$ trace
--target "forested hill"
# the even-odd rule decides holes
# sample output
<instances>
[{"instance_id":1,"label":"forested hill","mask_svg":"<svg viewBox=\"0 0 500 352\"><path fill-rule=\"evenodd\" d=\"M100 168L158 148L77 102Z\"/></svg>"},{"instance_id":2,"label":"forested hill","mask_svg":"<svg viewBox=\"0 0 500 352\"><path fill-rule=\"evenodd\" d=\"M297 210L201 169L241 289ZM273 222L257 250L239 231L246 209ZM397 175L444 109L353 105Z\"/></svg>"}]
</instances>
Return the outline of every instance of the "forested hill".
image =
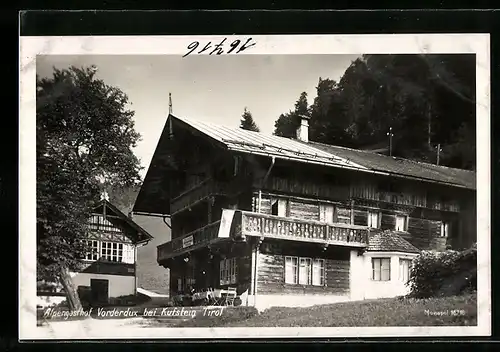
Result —
<instances>
[{"instance_id":1,"label":"forested hill","mask_svg":"<svg viewBox=\"0 0 500 352\"><path fill-rule=\"evenodd\" d=\"M432 163L437 163L437 146L441 148L439 165L474 170L476 169L476 144L475 87L476 73L475 55L454 54L440 55L413 55L364 55L352 63L339 82L326 78L319 78L316 96L310 105L306 93L301 94L293 109L286 113L281 114L275 123L275 135L295 138L295 131L299 124L298 115L307 114L311 115L309 140L323 143L362 149L372 149L389 148L389 130L392 126L392 155Z\"/></svg>"}]
</instances>

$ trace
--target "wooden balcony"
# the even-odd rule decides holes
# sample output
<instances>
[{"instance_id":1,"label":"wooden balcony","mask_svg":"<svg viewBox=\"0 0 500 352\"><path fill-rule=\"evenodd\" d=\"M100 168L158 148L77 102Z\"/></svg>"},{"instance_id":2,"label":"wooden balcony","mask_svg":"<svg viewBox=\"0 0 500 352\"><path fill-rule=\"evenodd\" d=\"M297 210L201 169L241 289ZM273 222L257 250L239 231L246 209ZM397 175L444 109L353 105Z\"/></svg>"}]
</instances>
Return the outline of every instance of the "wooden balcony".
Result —
<instances>
[{"instance_id":1,"label":"wooden balcony","mask_svg":"<svg viewBox=\"0 0 500 352\"><path fill-rule=\"evenodd\" d=\"M157 249L157 261L159 262L178 255L207 245L211 242L219 237L220 220L196 230L158 246Z\"/></svg>"},{"instance_id":2,"label":"wooden balcony","mask_svg":"<svg viewBox=\"0 0 500 352\"><path fill-rule=\"evenodd\" d=\"M241 237L250 236L255 236L309 242L314 242L331 245L336 245L354 247L367 247L370 229L366 226L362 226L338 223L326 223L318 221L279 217L277 216L241 211Z\"/></svg>"},{"instance_id":3,"label":"wooden balcony","mask_svg":"<svg viewBox=\"0 0 500 352\"><path fill-rule=\"evenodd\" d=\"M232 239L238 241L244 240L246 236L250 236L298 241L350 247L367 247L370 231L369 227L338 223L328 223L317 221L292 218L286 218L270 215L237 210L224 209L221 220L215 222L165 243L157 247L157 262L161 262L219 241Z\"/></svg>"}]
</instances>

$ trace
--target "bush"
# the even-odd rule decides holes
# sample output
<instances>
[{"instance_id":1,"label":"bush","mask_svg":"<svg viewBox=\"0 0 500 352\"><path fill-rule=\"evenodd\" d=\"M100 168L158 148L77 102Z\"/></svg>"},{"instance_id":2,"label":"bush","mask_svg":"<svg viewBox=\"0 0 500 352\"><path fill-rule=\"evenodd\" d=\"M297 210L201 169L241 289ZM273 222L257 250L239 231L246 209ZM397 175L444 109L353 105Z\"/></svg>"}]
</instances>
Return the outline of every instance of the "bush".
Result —
<instances>
[{"instance_id":1,"label":"bush","mask_svg":"<svg viewBox=\"0 0 500 352\"><path fill-rule=\"evenodd\" d=\"M476 290L477 286L476 278L477 268L477 251L475 245L472 248L462 251L447 250L442 252L428 251L423 251L419 256L414 259L409 282L407 284L410 288L410 297L419 298L439 297L455 295Z\"/></svg>"}]
</instances>

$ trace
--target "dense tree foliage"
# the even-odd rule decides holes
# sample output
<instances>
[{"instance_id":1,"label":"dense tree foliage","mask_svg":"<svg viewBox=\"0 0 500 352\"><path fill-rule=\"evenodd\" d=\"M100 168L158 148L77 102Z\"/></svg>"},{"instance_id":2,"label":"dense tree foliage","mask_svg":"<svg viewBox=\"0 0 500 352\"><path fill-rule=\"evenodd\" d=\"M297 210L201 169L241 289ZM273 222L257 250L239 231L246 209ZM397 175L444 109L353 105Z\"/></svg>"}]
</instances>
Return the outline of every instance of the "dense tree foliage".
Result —
<instances>
[{"instance_id":1,"label":"dense tree foliage","mask_svg":"<svg viewBox=\"0 0 500 352\"><path fill-rule=\"evenodd\" d=\"M103 186L126 187L131 186L139 180L140 164L132 150L140 136L134 129L133 112L127 109L128 98L120 89L106 85L102 80L95 78L96 67L82 68L72 67L64 70L54 70L52 77L46 78L37 77L37 111L36 118L37 138L36 142L37 172L37 280L50 280L59 279L69 295L68 302L72 308L77 308L80 304L69 276L69 271L78 270L80 262L86 251L84 238L87 233L87 222L92 208L99 199Z\"/></svg>"},{"instance_id":2,"label":"dense tree foliage","mask_svg":"<svg viewBox=\"0 0 500 352\"><path fill-rule=\"evenodd\" d=\"M256 124L250 111L249 111L245 108L241 118L240 124L240 128L251 131L258 132L260 131L259 127Z\"/></svg>"},{"instance_id":3,"label":"dense tree foliage","mask_svg":"<svg viewBox=\"0 0 500 352\"><path fill-rule=\"evenodd\" d=\"M275 123L275 129L274 134L278 136L290 138L296 138L296 131L300 124L300 120L299 115L309 115L309 110L306 92L302 92L299 98L295 104L294 110L287 113L281 115Z\"/></svg>"},{"instance_id":4,"label":"dense tree foliage","mask_svg":"<svg viewBox=\"0 0 500 352\"><path fill-rule=\"evenodd\" d=\"M357 148L369 149L372 147L389 146L387 133L391 127L394 135L393 144L393 155L435 163L437 156L436 146L441 145L440 164L462 168L475 169L475 55L365 55L352 63L338 82L328 79L319 79L317 94L312 105L306 109L311 115L310 128L310 139L319 142ZM296 139L295 130L299 123L294 117L295 111L280 116L276 122L275 134ZM303 103L305 94L302 93L296 104Z\"/></svg>"}]
</instances>

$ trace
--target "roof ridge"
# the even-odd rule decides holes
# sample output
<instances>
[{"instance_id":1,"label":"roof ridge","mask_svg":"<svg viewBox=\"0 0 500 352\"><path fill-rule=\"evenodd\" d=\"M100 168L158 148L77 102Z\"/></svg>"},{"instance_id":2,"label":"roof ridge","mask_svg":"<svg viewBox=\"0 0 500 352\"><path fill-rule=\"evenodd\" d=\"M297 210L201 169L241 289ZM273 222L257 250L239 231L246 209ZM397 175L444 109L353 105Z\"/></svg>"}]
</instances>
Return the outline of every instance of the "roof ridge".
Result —
<instances>
[{"instance_id":1,"label":"roof ridge","mask_svg":"<svg viewBox=\"0 0 500 352\"><path fill-rule=\"evenodd\" d=\"M313 141L309 141L308 144L316 144L325 146L329 147L342 148L342 149L365 153L373 155L377 155L381 157L390 158L395 160L399 160L398 159L407 161L418 164L431 166L431 167L447 169L452 170L463 171L472 173L476 174L476 171L459 168L455 168L447 166L434 164L417 160L399 157L393 157L366 150L359 149L342 146L337 145L329 144Z\"/></svg>"}]
</instances>

